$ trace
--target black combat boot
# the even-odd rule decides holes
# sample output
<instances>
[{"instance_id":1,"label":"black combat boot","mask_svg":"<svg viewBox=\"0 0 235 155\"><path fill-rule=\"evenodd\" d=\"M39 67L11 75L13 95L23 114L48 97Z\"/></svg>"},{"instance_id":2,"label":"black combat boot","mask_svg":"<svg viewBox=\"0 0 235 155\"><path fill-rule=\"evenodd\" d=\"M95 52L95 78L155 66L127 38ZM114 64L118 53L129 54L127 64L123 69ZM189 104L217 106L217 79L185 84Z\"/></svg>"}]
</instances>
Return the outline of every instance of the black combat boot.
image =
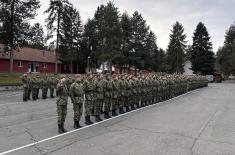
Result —
<instances>
[{"instance_id":1,"label":"black combat boot","mask_svg":"<svg viewBox=\"0 0 235 155\"><path fill-rule=\"evenodd\" d=\"M79 121L74 121L74 129L77 129L82 127L82 125L81 127Z\"/></svg>"},{"instance_id":2,"label":"black combat boot","mask_svg":"<svg viewBox=\"0 0 235 155\"><path fill-rule=\"evenodd\" d=\"M33 101L36 101L36 97L34 95L33 97Z\"/></svg>"},{"instance_id":3,"label":"black combat boot","mask_svg":"<svg viewBox=\"0 0 235 155\"><path fill-rule=\"evenodd\" d=\"M113 109L112 112L112 116L117 116L119 114L116 113L116 109Z\"/></svg>"},{"instance_id":4,"label":"black combat boot","mask_svg":"<svg viewBox=\"0 0 235 155\"><path fill-rule=\"evenodd\" d=\"M54 98L54 96L52 95L49 97Z\"/></svg>"},{"instance_id":5,"label":"black combat boot","mask_svg":"<svg viewBox=\"0 0 235 155\"><path fill-rule=\"evenodd\" d=\"M23 102L26 102L27 100L27 98L23 98Z\"/></svg>"},{"instance_id":6,"label":"black combat boot","mask_svg":"<svg viewBox=\"0 0 235 155\"><path fill-rule=\"evenodd\" d=\"M139 103L136 103L136 109L139 109L140 108Z\"/></svg>"},{"instance_id":7,"label":"black combat boot","mask_svg":"<svg viewBox=\"0 0 235 155\"><path fill-rule=\"evenodd\" d=\"M110 117L109 112L105 111L104 112L104 118L107 119L111 118L111 115Z\"/></svg>"},{"instance_id":8,"label":"black combat boot","mask_svg":"<svg viewBox=\"0 0 235 155\"><path fill-rule=\"evenodd\" d=\"M145 106L148 106L148 101L145 101L144 105L145 103Z\"/></svg>"},{"instance_id":9,"label":"black combat boot","mask_svg":"<svg viewBox=\"0 0 235 155\"><path fill-rule=\"evenodd\" d=\"M131 105L131 110L135 110L135 106L133 105Z\"/></svg>"},{"instance_id":10,"label":"black combat boot","mask_svg":"<svg viewBox=\"0 0 235 155\"><path fill-rule=\"evenodd\" d=\"M62 124L62 125L62 129L64 133L68 131L66 129L65 131L64 124Z\"/></svg>"},{"instance_id":11,"label":"black combat boot","mask_svg":"<svg viewBox=\"0 0 235 155\"><path fill-rule=\"evenodd\" d=\"M66 131L66 129L65 131L62 124L58 124L58 133L61 134L65 133Z\"/></svg>"},{"instance_id":12,"label":"black combat boot","mask_svg":"<svg viewBox=\"0 0 235 155\"><path fill-rule=\"evenodd\" d=\"M126 112L129 112L130 111L129 106L126 106Z\"/></svg>"},{"instance_id":13,"label":"black combat boot","mask_svg":"<svg viewBox=\"0 0 235 155\"><path fill-rule=\"evenodd\" d=\"M85 119L85 123L86 125L90 125L94 123L90 120L90 116L86 116Z\"/></svg>"},{"instance_id":14,"label":"black combat boot","mask_svg":"<svg viewBox=\"0 0 235 155\"><path fill-rule=\"evenodd\" d=\"M103 121L100 117L100 115L96 115L95 117L95 121L98 122Z\"/></svg>"},{"instance_id":15,"label":"black combat boot","mask_svg":"<svg viewBox=\"0 0 235 155\"><path fill-rule=\"evenodd\" d=\"M63 133L62 126L63 125L58 124L58 133L61 134Z\"/></svg>"},{"instance_id":16,"label":"black combat boot","mask_svg":"<svg viewBox=\"0 0 235 155\"><path fill-rule=\"evenodd\" d=\"M119 111L120 115L121 114L125 113L122 106L121 108L120 106Z\"/></svg>"}]
</instances>

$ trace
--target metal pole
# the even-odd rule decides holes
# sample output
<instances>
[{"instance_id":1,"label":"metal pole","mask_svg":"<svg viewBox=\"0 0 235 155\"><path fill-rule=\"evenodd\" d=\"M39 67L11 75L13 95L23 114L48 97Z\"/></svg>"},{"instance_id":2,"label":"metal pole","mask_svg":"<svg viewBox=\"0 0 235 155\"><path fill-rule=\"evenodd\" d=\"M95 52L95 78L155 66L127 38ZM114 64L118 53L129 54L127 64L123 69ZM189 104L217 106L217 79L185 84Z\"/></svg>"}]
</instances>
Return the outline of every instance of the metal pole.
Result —
<instances>
[{"instance_id":1,"label":"metal pole","mask_svg":"<svg viewBox=\"0 0 235 155\"><path fill-rule=\"evenodd\" d=\"M88 56L87 64L88 72L89 74L90 70L90 56Z\"/></svg>"}]
</instances>

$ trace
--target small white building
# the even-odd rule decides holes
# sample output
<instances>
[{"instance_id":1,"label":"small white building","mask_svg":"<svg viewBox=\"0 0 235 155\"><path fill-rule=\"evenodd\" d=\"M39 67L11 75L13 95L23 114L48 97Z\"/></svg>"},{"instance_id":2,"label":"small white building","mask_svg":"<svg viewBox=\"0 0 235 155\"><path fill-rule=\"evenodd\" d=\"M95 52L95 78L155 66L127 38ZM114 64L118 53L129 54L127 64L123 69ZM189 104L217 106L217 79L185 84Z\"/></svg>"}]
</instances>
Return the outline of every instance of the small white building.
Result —
<instances>
[{"instance_id":1,"label":"small white building","mask_svg":"<svg viewBox=\"0 0 235 155\"><path fill-rule=\"evenodd\" d=\"M184 73L182 74L187 75L194 75L193 72L192 68L191 70L192 64L190 60L187 60L184 64Z\"/></svg>"}]
</instances>

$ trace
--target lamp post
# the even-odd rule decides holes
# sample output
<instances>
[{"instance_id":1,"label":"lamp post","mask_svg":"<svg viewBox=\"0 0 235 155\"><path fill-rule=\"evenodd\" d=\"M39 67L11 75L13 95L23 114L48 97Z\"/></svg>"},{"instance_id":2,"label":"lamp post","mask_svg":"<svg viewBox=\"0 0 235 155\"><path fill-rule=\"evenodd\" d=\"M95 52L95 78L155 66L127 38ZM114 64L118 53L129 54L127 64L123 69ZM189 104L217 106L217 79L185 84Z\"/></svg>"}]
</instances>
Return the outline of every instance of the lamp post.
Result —
<instances>
[{"instance_id":1,"label":"lamp post","mask_svg":"<svg viewBox=\"0 0 235 155\"><path fill-rule=\"evenodd\" d=\"M88 74L90 71L90 58L92 57L88 56L87 61Z\"/></svg>"}]
</instances>

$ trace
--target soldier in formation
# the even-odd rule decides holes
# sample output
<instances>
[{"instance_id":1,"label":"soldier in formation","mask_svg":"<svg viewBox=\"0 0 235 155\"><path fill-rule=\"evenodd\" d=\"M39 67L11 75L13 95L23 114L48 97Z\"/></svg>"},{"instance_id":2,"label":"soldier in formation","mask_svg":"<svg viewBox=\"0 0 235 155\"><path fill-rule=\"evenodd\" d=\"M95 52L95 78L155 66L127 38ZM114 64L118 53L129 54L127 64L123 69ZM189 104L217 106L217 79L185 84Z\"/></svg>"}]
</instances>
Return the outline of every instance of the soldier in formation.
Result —
<instances>
[{"instance_id":1,"label":"soldier in formation","mask_svg":"<svg viewBox=\"0 0 235 155\"><path fill-rule=\"evenodd\" d=\"M41 74L42 75L38 74L25 73L22 77L23 90L23 101L25 102L31 99L30 98L32 95L32 100L35 101L39 99L39 93L41 89L42 95L42 99L47 99L48 91L49 90L51 99L52 98L54 98L54 91L58 82L58 80L57 76L53 75Z\"/></svg>"},{"instance_id":2,"label":"soldier in formation","mask_svg":"<svg viewBox=\"0 0 235 155\"><path fill-rule=\"evenodd\" d=\"M99 74L89 74L84 76L80 75L76 75L75 78L70 77L64 78L57 85L57 92L58 97L57 101L57 108L62 110L58 110L58 129L59 133L63 133L64 127L64 122L66 114L65 110L67 110L67 99L69 95L73 104L74 114L74 128L76 129L81 128L80 121L82 114L83 108L85 111L85 124L90 125L95 123L91 121L91 117L95 116L95 121L98 122L102 121L101 115L104 114L102 118L106 119L143 107L151 105L174 97L187 92L191 90L207 86L208 82L206 78L202 76L195 76L173 75L161 75L153 74L139 75L135 76L126 74L121 75ZM65 106L62 108L59 106L61 105ZM59 102L64 104L58 104ZM83 106L83 101L84 103L84 109Z\"/></svg>"},{"instance_id":3,"label":"soldier in formation","mask_svg":"<svg viewBox=\"0 0 235 155\"><path fill-rule=\"evenodd\" d=\"M32 99L37 100L38 98L39 90L42 89L42 99L46 99L48 91L49 89L51 99L54 97L54 90L56 87L56 92L57 98L56 102L57 106L58 122L58 132L61 133L67 132L64 128L64 124L67 112L68 97L70 97L73 105L74 115L74 128L76 129L81 128L80 121L83 110L85 111L85 124L90 125L94 123L91 118L94 117L96 122L100 122L102 119L107 119L136 109L154 104L159 102L164 101L187 92L199 88L208 86L208 80L203 76L188 76L176 74L175 75L159 74L153 74L153 73L141 75L141 74L135 76L127 74L116 75L106 74L89 74L85 75L74 75L76 76L69 75L67 76L63 75L58 78L55 76L43 74L45 75L24 74L22 77L23 89L23 101L29 100L32 92Z\"/></svg>"}]
</instances>

